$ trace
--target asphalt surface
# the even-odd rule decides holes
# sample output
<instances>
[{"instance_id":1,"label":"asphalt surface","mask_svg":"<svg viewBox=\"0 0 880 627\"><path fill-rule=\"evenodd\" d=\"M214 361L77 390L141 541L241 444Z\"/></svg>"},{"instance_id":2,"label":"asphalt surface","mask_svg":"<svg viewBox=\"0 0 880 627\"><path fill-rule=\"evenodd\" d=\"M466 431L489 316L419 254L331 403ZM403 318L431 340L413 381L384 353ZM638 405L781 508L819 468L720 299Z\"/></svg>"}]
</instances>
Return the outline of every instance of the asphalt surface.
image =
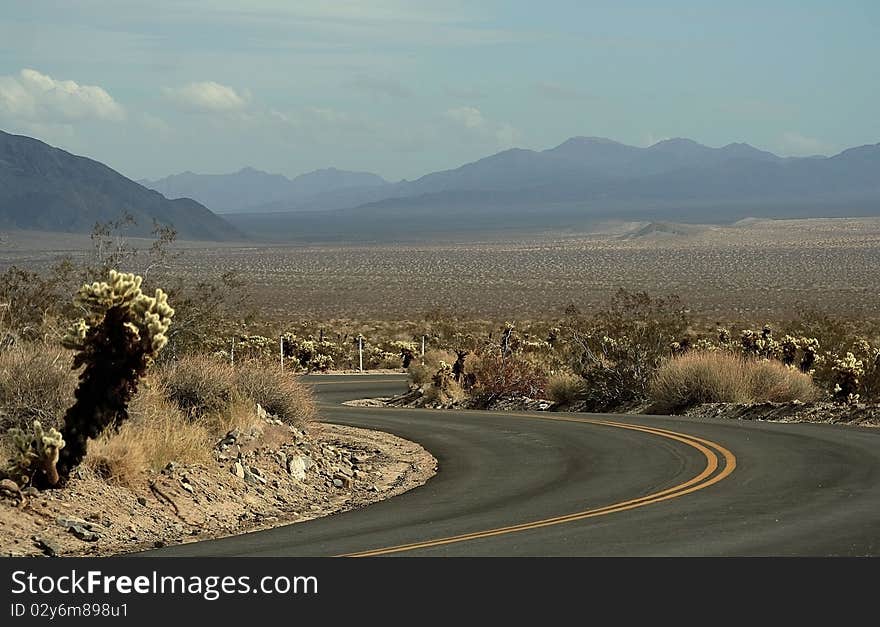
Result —
<instances>
[{"instance_id":1,"label":"asphalt surface","mask_svg":"<svg viewBox=\"0 0 880 627\"><path fill-rule=\"evenodd\" d=\"M403 376L310 376L325 421L387 431L422 444L439 460L439 473L422 487L365 508L320 519L234 537L169 547L141 555L218 556L326 556L355 554L405 556L859 556L880 554L880 430L840 426L746 422L666 417L547 413L449 411L344 407L342 400L396 394L406 389Z\"/></svg>"}]
</instances>

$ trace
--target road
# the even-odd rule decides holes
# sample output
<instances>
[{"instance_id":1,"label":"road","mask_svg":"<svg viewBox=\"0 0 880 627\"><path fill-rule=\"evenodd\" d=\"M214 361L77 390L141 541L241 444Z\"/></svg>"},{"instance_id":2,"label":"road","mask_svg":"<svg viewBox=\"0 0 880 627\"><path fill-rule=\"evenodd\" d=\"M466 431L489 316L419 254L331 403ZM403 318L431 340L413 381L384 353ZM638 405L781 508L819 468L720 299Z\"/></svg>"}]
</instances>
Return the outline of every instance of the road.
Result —
<instances>
[{"instance_id":1,"label":"road","mask_svg":"<svg viewBox=\"0 0 880 627\"><path fill-rule=\"evenodd\" d=\"M363 509L255 533L164 548L147 555L212 556L687 556L880 555L880 430L824 425L759 423L667 417L552 413L449 411L345 407L342 400L394 394L406 389L403 376L310 376L325 421L387 431L422 444L439 460L439 473L424 486Z\"/></svg>"}]
</instances>

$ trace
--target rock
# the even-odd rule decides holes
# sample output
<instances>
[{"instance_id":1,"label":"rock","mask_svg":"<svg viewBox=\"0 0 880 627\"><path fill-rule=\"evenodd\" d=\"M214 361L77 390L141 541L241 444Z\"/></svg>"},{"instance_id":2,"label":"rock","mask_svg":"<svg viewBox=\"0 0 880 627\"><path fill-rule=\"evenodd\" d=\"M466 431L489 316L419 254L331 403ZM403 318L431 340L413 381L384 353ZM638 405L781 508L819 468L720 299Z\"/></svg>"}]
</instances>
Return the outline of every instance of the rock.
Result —
<instances>
[{"instance_id":1,"label":"rock","mask_svg":"<svg viewBox=\"0 0 880 627\"><path fill-rule=\"evenodd\" d=\"M256 405L256 417L263 420L267 420L269 416L267 411L258 403Z\"/></svg>"},{"instance_id":2,"label":"rock","mask_svg":"<svg viewBox=\"0 0 880 627\"><path fill-rule=\"evenodd\" d=\"M193 495L194 491L194 490L192 486L189 482L189 481L184 478L179 480L179 483L184 490Z\"/></svg>"},{"instance_id":3,"label":"rock","mask_svg":"<svg viewBox=\"0 0 880 627\"><path fill-rule=\"evenodd\" d=\"M28 486L21 491L26 496L35 497L39 495L40 493L38 489L32 486Z\"/></svg>"},{"instance_id":4,"label":"rock","mask_svg":"<svg viewBox=\"0 0 880 627\"><path fill-rule=\"evenodd\" d=\"M88 542L95 542L100 539L100 535L97 533L81 525L72 525L68 527L68 531L73 535L79 539Z\"/></svg>"},{"instance_id":5,"label":"rock","mask_svg":"<svg viewBox=\"0 0 880 627\"><path fill-rule=\"evenodd\" d=\"M243 468L243 472L244 474L243 478L245 482L256 485L261 484L265 485L267 483L266 479L261 476L256 474L247 468Z\"/></svg>"},{"instance_id":6,"label":"rock","mask_svg":"<svg viewBox=\"0 0 880 627\"><path fill-rule=\"evenodd\" d=\"M33 540L36 546L42 550L47 556L54 557L59 555L60 549L57 544L49 540L40 537L34 536Z\"/></svg>"},{"instance_id":7,"label":"rock","mask_svg":"<svg viewBox=\"0 0 880 627\"><path fill-rule=\"evenodd\" d=\"M338 474L334 476L333 481L334 486L337 487L351 488L352 484L352 478L343 474Z\"/></svg>"},{"instance_id":8,"label":"rock","mask_svg":"<svg viewBox=\"0 0 880 627\"><path fill-rule=\"evenodd\" d=\"M0 482L0 495L23 502L24 501L24 497L18 485L13 481L9 479L2 479Z\"/></svg>"},{"instance_id":9,"label":"rock","mask_svg":"<svg viewBox=\"0 0 880 627\"><path fill-rule=\"evenodd\" d=\"M156 548L161 548L167 545L166 544L165 542L161 540L157 540L153 542L153 547Z\"/></svg>"},{"instance_id":10,"label":"rock","mask_svg":"<svg viewBox=\"0 0 880 627\"><path fill-rule=\"evenodd\" d=\"M174 471L176 469L177 465L174 461L170 462L165 466L164 471L169 473Z\"/></svg>"},{"instance_id":11,"label":"rock","mask_svg":"<svg viewBox=\"0 0 880 627\"><path fill-rule=\"evenodd\" d=\"M230 431L219 441L218 446L222 448L234 445L239 437L240 437L240 433L238 429L234 429Z\"/></svg>"},{"instance_id":12,"label":"rock","mask_svg":"<svg viewBox=\"0 0 880 627\"><path fill-rule=\"evenodd\" d=\"M291 477L299 481L304 480L306 476L307 464L306 460L312 461L308 458L303 456L291 456L287 461L287 470Z\"/></svg>"},{"instance_id":13,"label":"rock","mask_svg":"<svg viewBox=\"0 0 880 627\"><path fill-rule=\"evenodd\" d=\"M72 517L63 517L63 516L56 519L57 524L62 527L67 528L74 526L81 526L87 529L91 529L93 527L92 523L88 522L84 520Z\"/></svg>"},{"instance_id":14,"label":"rock","mask_svg":"<svg viewBox=\"0 0 880 627\"><path fill-rule=\"evenodd\" d=\"M236 476L241 479L245 479L245 472L244 468L240 462L236 461L233 465L231 469L232 474Z\"/></svg>"},{"instance_id":15,"label":"rock","mask_svg":"<svg viewBox=\"0 0 880 627\"><path fill-rule=\"evenodd\" d=\"M368 461L372 457L365 454L352 454L350 458L354 463L358 464L362 464Z\"/></svg>"},{"instance_id":16,"label":"rock","mask_svg":"<svg viewBox=\"0 0 880 627\"><path fill-rule=\"evenodd\" d=\"M141 496L139 496L138 498L137 496L137 501L141 506L145 506L147 505L147 501L145 497Z\"/></svg>"}]
</instances>

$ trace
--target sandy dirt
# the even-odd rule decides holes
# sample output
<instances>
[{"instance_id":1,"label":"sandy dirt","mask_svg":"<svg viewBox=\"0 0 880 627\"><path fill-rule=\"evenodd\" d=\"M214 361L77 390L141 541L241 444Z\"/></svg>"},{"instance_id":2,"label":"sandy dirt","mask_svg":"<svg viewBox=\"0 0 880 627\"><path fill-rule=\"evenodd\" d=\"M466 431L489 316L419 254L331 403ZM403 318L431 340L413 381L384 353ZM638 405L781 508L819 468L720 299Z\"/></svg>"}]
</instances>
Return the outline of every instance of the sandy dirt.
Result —
<instances>
[{"instance_id":1,"label":"sandy dirt","mask_svg":"<svg viewBox=\"0 0 880 627\"><path fill-rule=\"evenodd\" d=\"M419 445L383 432L319 423L308 426L307 432L270 420L262 427L245 434L232 432L214 446L214 463L195 465L169 465L166 469L146 475L133 486L112 485L83 471L63 490L30 491L20 496L0 489L0 556L58 555L63 556L106 556L229 535L308 520L369 505L424 484L436 471L437 461Z\"/></svg>"}]
</instances>

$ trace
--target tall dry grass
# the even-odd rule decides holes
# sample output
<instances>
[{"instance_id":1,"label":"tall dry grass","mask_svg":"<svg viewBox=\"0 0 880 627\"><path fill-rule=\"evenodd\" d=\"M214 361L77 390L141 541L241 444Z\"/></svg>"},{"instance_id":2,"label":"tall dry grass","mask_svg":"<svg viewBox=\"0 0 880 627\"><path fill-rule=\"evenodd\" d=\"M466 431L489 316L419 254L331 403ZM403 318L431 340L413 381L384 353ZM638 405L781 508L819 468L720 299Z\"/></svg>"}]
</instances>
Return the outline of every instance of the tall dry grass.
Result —
<instances>
[{"instance_id":1,"label":"tall dry grass","mask_svg":"<svg viewBox=\"0 0 880 627\"><path fill-rule=\"evenodd\" d=\"M142 480L147 472L160 470L170 462L201 463L209 460L213 444L230 430L248 431L261 425L255 411L256 402L290 424L302 426L315 416L315 406L309 389L292 374L279 372L276 366L253 362L231 365L221 360L205 356L192 356L156 366L143 382L129 407L130 418L118 432L110 432L89 443L85 466L108 481L132 486ZM70 369L70 355L60 350L50 351L41 344L21 344L0 352L0 456L4 449L3 435L11 426L25 426L37 418L47 425L59 426L66 408L72 403L77 377Z\"/></svg>"},{"instance_id":2,"label":"tall dry grass","mask_svg":"<svg viewBox=\"0 0 880 627\"><path fill-rule=\"evenodd\" d=\"M668 360L659 368L651 382L649 390L650 397L653 402L652 410L658 413L675 413L700 404L717 402L734 403L810 401L818 399L820 395L810 376L776 361L758 361L723 351L699 352L694 351Z\"/></svg>"},{"instance_id":3,"label":"tall dry grass","mask_svg":"<svg viewBox=\"0 0 880 627\"><path fill-rule=\"evenodd\" d=\"M580 399L584 392L584 380L580 377L571 373L560 372L552 375L548 378L546 388L546 393L549 399L563 406L568 406Z\"/></svg>"},{"instance_id":4,"label":"tall dry grass","mask_svg":"<svg viewBox=\"0 0 880 627\"><path fill-rule=\"evenodd\" d=\"M297 376L288 372L281 372L276 364L266 364L256 361L250 361L236 365L234 376L235 389L240 396L253 402L261 404L266 411L277 416L286 423L301 426L315 418L316 412L314 401L310 389L300 382Z\"/></svg>"},{"instance_id":5,"label":"tall dry grass","mask_svg":"<svg viewBox=\"0 0 880 627\"><path fill-rule=\"evenodd\" d=\"M18 343L0 351L0 432L15 426L23 427L31 424L32 420L39 420L46 426L58 426L66 410L73 402L73 392L77 383L77 374L71 370L71 363L67 350L51 349L41 343Z\"/></svg>"}]
</instances>

